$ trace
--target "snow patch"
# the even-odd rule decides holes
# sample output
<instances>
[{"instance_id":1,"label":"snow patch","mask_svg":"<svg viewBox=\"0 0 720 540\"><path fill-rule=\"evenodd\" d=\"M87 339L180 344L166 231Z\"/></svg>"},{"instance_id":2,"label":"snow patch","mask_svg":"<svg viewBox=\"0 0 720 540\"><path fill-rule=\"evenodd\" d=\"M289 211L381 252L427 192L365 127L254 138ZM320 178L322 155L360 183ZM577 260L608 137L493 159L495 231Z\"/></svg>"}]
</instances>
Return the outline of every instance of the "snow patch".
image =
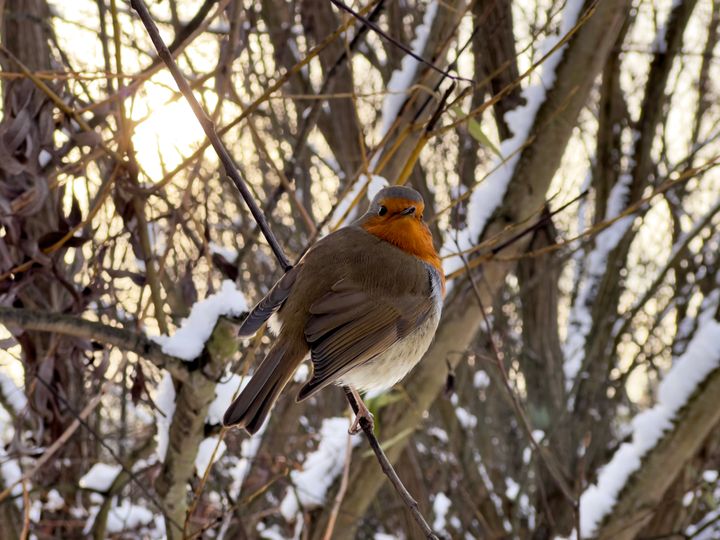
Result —
<instances>
[{"instance_id":1,"label":"snow patch","mask_svg":"<svg viewBox=\"0 0 720 540\"><path fill-rule=\"evenodd\" d=\"M455 410L459 422L464 429L468 430L476 427L477 423L477 417L468 412L467 410L461 407L456 407Z\"/></svg>"},{"instance_id":2,"label":"snow patch","mask_svg":"<svg viewBox=\"0 0 720 540\"><path fill-rule=\"evenodd\" d=\"M175 400L176 394L171 375L166 372L158 386L156 396L154 401L157 407L156 416L157 420L156 447L156 452L161 462L164 461L169 443L169 430L175 410L176 406Z\"/></svg>"},{"instance_id":3,"label":"snow patch","mask_svg":"<svg viewBox=\"0 0 720 540\"><path fill-rule=\"evenodd\" d=\"M451 505L451 501L443 492L439 492L436 496L433 502L433 513L435 517L433 523L433 530L440 532L446 531L446 517Z\"/></svg>"},{"instance_id":4,"label":"snow patch","mask_svg":"<svg viewBox=\"0 0 720 540\"><path fill-rule=\"evenodd\" d=\"M229 492L233 499L238 499L241 491L242 484L248 473L262 441L262 437L267 425L266 421L254 436L246 439L241 443L240 454L241 457L234 466L229 469L228 473L232 479Z\"/></svg>"},{"instance_id":5,"label":"snow patch","mask_svg":"<svg viewBox=\"0 0 720 540\"><path fill-rule=\"evenodd\" d=\"M402 60L400 68L392 73L387 85L387 94L383 101L380 134L381 139L386 135L396 118L407 97L408 90L412 84L420 62L411 56L406 54ZM424 52L430 33L431 27L437 13L438 1L433 1L427 6L422 23L416 28L415 38L411 43L409 48L417 55L421 56Z\"/></svg>"},{"instance_id":6,"label":"snow patch","mask_svg":"<svg viewBox=\"0 0 720 540\"><path fill-rule=\"evenodd\" d=\"M14 381L8 376L1 372L0 373L0 392L7 402L13 409L15 413L19 413L23 411L27 405L27 399L22 389L16 385Z\"/></svg>"},{"instance_id":7,"label":"snow patch","mask_svg":"<svg viewBox=\"0 0 720 540\"><path fill-rule=\"evenodd\" d=\"M136 529L142 526L146 526L153 522L154 518L154 514L145 507L133 504L128 499L124 499L118 506L117 501L117 497L113 497L112 507L107 515L106 530L107 534L116 534ZM91 532L99 507L96 507L91 511L82 534L88 535Z\"/></svg>"},{"instance_id":8,"label":"snow patch","mask_svg":"<svg viewBox=\"0 0 720 540\"><path fill-rule=\"evenodd\" d=\"M483 389L487 388L490 384L490 379L487 373L483 370L479 370L474 373L473 382L474 387L479 389Z\"/></svg>"},{"instance_id":9,"label":"snow patch","mask_svg":"<svg viewBox=\"0 0 720 540\"><path fill-rule=\"evenodd\" d=\"M250 378L243 378L242 376L232 373L216 385L215 390L215 398L208 408L206 422L212 425L221 423L225 412L231 403L234 395L241 390L249 382Z\"/></svg>"},{"instance_id":10,"label":"snow patch","mask_svg":"<svg viewBox=\"0 0 720 540\"><path fill-rule=\"evenodd\" d=\"M117 464L96 463L91 468L79 481L80 487L101 492L107 492L118 475L122 471L122 467Z\"/></svg>"},{"instance_id":11,"label":"snow patch","mask_svg":"<svg viewBox=\"0 0 720 540\"><path fill-rule=\"evenodd\" d=\"M349 418L339 417L324 419L320 431L320 441L316 450L308 455L301 470L294 470L290 474L293 486L286 495L280 505L280 510L283 516L289 521L293 520L298 513L301 507L306 510L317 507L323 504L328 489L342 470L345 462L345 451L350 423ZM353 446L361 440L355 436L352 440Z\"/></svg>"},{"instance_id":12,"label":"snow patch","mask_svg":"<svg viewBox=\"0 0 720 540\"><path fill-rule=\"evenodd\" d=\"M367 194L368 199L372 202L376 195L383 189L389 186L389 182L383 176L375 175L371 175L370 181L368 185ZM365 175L361 175L361 180L366 179Z\"/></svg>"},{"instance_id":13,"label":"snow patch","mask_svg":"<svg viewBox=\"0 0 720 540\"><path fill-rule=\"evenodd\" d=\"M18 483L22 478L22 473L17 459L10 457L2 446L0 446L0 479L4 489L12 485L11 494L15 499L16 505L22 509L22 492L23 490L22 483Z\"/></svg>"},{"instance_id":14,"label":"snow patch","mask_svg":"<svg viewBox=\"0 0 720 540\"><path fill-rule=\"evenodd\" d=\"M44 506L49 511L53 512L57 511L61 509L65 506L65 501L56 489L51 489L47 495L47 501Z\"/></svg>"},{"instance_id":15,"label":"snow patch","mask_svg":"<svg viewBox=\"0 0 720 540\"><path fill-rule=\"evenodd\" d=\"M518 483L514 481L514 479L508 477L505 479L506 485L506 496L511 500L515 500L520 492L520 487Z\"/></svg>"},{"instance_id":16,"label":"snow patch","mask_svg":"<svg viewBox=\"0 0 720 540\"><path fill-rule=\"evenodd\" d=\"M154 341L160 344L164 353L190 362L201 354L206 342L210 337L217 321L220 316L239 316L249 310L244 296L231 280L225 280L222 284L220 291L203 300L194 304L188 317L182 321L181 325L171 337L165 335L151 337Z\"/></svg>"},{"instance_id":17,"label":"snow patch","mask_svg":"<svg viewBox=\"0 0 720 540\"><path fill-rule=\"evenodd\" d=\"M202 476L211 464L211 458L213 463L217 461L222 457L228 447L225 442L219 440L218 436L213 436L204 439L199 446L195 461L195 467L198 474ZM213 451L216 454L213 456ZM217 452L215 450L217 446Z\"/></svg>"}]
</instances>

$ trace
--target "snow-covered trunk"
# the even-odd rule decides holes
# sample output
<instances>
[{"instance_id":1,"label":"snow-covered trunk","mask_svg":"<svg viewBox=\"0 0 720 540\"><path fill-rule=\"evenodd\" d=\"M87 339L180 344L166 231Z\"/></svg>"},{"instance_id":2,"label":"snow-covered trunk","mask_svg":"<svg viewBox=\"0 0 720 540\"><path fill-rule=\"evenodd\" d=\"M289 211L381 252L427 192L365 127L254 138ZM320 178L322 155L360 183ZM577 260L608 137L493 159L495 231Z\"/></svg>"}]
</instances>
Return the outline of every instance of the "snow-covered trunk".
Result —
<instances>
[{"instance_id":1,"label":"snow-covered trunk","mask_svg":"<svg viewBox=\"0 0 720 540\"><path fill-rule=\"evenodd\" d=\"M673 366L659 386L657 405L633 418L631 441L621 445L610 462L600 470L597 484L590 487L582 496L580 509L582 534L586 537L594 533L601 539L631 540L653 516L648 510L658 506L677 475L703 444L709 433L720 424L720 409L717 405L717 397L720 393L720 323L718 319L718 301L719 293L707 299L699 320L699 326L685 353L673 361Z\"/></svg>"},{"instance_id":2,"label":"snow-covered trunk","mask_svg":"<svg viewBox=\"0 0 720 540\"><path fill-rule=\"evenodd\" d=\"M163 463L161 472L155 486L164 507L165 528L169 539L180 538L192 530L186 525L188 505L188 485L194 475L203 476L217 446L218 452L213 458L218 459L226 447L216 438L206 436L206 424L220 426L222 413L229 404L233 393L240 389L218 384L239 346L234 325L220 317L224 315L240 316L248 311L244 297L230 281L225 281L219 292L194 305L188 317L172 336L161 336L154 339L162 345L165 354L173 354L195 364L195 369L191 369L186 382L174 381L166 374L165 387L158 399L160 411L158 422L158 454ZM234 376L229 382L235 382Z\"/></svg>"},{"instance_id":3,"label":"snow-covered trunk","mask_svg":"<svg viewBox=\"0 0 720 540\"><path fill-rule=\"evenodd\" d=\"M607 395L607 380L616 358L614 327L624 286L621 278L634 236L631 215L617 221L597 235L591 248L586 254L584 271L578 283L565 347L567 383L574 389L569 406L579 426L575 431L574 445L579 448L583 438L590 434L591 444L582 458L586 466L592 468L605 459L606 443L610 435L612 413L618 402ZM654 183L652 151L658 125L662 121L667 95L665 91L675 58L682 51L682 36L696 2L683 2L675 5L668 17L665 48L652 62L646 85L641 115L632 138L632 148L626 154L629 170L618 169L620 162L615 158L605 163L596 162L594 183L598 192L608 194L596 204L596 215L602 216L601 221L615 218L627 207L641 198L646 187ZM598 136L598 156L623 155L621 139L612 133L631 123L631 119L611 115L601 127L607 135ZM613 96L618 96L619 90L610 92L610 109L627 111L623 105L612 103ZM619 146L611 146L608 154L607 139Z\"/></svg>"}]
</instances>

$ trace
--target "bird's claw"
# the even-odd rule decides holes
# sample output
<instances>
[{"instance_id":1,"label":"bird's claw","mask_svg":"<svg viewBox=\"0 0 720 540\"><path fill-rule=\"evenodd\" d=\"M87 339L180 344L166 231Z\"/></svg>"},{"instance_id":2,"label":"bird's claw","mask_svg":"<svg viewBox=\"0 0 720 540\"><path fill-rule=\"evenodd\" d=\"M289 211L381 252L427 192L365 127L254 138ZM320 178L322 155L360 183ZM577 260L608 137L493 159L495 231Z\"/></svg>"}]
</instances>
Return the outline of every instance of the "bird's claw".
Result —
<instances>
[{"instance_id":1,"label":"bird's claw","mask_svg":"<svg viewBox=\"0 0 720 540\"><path fill-rule=\"evenodd\" d=\"M361 425L361 420L366 419L372 431L374 428L374 418L371 412L362 404L359 408L354 420L350 427L348 431L349 434L354 435L360 432L362 428Z\"/></svg>"}]
</instances>

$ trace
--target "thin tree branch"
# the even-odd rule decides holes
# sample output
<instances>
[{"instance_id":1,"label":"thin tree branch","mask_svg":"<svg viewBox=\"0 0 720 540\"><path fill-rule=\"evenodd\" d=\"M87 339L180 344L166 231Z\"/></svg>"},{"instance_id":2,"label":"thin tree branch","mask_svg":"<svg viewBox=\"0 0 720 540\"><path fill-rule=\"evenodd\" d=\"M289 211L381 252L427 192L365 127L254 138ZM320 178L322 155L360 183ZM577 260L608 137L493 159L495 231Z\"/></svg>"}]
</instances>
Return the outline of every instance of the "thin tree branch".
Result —
<instances>
[{"instance_id":1,"label":"thin tree branch","mask_svg":"<svg viewBox=\"0 0 720 540\"><path fill-rule=\"evenodd\" d=\"M120 328L113 327L99 322L91 321L71 315L38 311L0 306L0 323L8 326L13 325L31 331L49 332L98 341L106 344L113 345L134 353L149 360L158 368L165 369L174 377L181 381L186 381L193 364L186 362L179 358L163 353L160 346L144 335Z\"/></svg>"},{"instance_id":2,"label":"thin tree branch","mask_svg":"<svg viewBox=\"0 0 720 540\"><path fill-rule=\"evenodd\" d=\"M55 454L70 438L80 426L80 422L86 420L90 413L96 408L106 391L106 385L103 385L99 392L92 398L66 430L55 440L51 446L47 448L34 464L32 469L26 472L16 481L7 485L4 490L0 492L0 504L11 494L14 487L21 483L24 483L31 480L35 475Z\"/></svg>"},{"instance_id":3,"label":"thin tree branch","mask_svg":"<svg viewBox=\"0 0 720 540\"><path fill-rule=\"evenodd\" d=\"M143 0L132 0L131 4L140 17L159 55L165 63L201 125L222 163L227 174L241 194L284 272L289 270L292 266L271 230L264 215L241 177L237 166L217 134L214 124L207 115L195 97L190 87L173 58L171 53L160 36L159 31L152 18Z\"/></svg>"},{"instance_id":4,"label":"thin tree branch","mask_svg":"<svg viewBox=\"0 0 720 540\"><path fill-rule=\"evenodd\" d=\"M330 0L335 6L351 15L362 22L380 36L384 39L388 41L419 62L427 66L443 76L455 81L462 81L475 84L474 80L459 76L455 76L446 71L417 54L408 47L397 40L385 32L369 19L364 17L342 2L338 0Z\"/></svg>"},{"instance_id":5,"label":"thin tree branch","mask_svg":"<svg viewBox=\"0 0 720 540\"><path fill-rule=\"evenodd\" d=\"M405 487L387 457L374 434L373 429L373 425L364 417L359 417L360 425L367 438L370 445L377 458L383 471L409 510L414 519L425 535L427 539L440 540L434 532L422 515L419 509L419 505ZM348 402L356 415L359 410L358 404L349 387L343 386Z\"/></svg>"},{"instance_id":6,"label":"thin tree branch","mask_svg":"<svg viewBox=\"0 0 720 540\"><path fill-rule=\"evenodd\" d=\"M486 326L489 343L505 389L509 395L514 411L529 442L546 467L562 493L573 505L577 508L577 498L573 493L562 470L561 466L550 452L536 441L530 421L511 384L500 352L493 335L492 326L487 315L482 298L473 274L470 269L466 258L462 255L462 260L467 272L472 291L479 306L483 321Z\"/></svg>"}]
</instances>

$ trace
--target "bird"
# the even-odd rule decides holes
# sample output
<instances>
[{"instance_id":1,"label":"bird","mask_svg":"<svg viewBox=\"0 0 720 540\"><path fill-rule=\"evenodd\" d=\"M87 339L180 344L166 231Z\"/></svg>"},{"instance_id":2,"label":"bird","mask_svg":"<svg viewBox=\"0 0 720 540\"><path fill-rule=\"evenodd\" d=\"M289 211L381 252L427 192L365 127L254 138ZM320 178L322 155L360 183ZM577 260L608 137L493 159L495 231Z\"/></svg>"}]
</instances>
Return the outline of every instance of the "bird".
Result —
<instances>
[{"instance_id":1,"label":"bird","mask_svg":"<svg viewBox=\"0 0 720 540\"><path fill-rule=\"evenodd\" d=\"M378 191L363 217L317 241L288 272L280 278L240 325L238 332L240 338L253 336L268 319L277 334L269 351L237 398L229 406L223 418L223 425L244 428L251 436L261 428L278 397L308 355L312 364L312 375L297 394L297 401L304 401L332 383L348 387L358 405L358 411L349 431L357 434L363 416L372 424L372 417L359 392L386 390L395 385L417 364L431 344L440 319L446 287L440 258L433 245L432 234L423 219L424 199L415 189L405 186L391 186Z\"/></svg>"}]
</instances>

